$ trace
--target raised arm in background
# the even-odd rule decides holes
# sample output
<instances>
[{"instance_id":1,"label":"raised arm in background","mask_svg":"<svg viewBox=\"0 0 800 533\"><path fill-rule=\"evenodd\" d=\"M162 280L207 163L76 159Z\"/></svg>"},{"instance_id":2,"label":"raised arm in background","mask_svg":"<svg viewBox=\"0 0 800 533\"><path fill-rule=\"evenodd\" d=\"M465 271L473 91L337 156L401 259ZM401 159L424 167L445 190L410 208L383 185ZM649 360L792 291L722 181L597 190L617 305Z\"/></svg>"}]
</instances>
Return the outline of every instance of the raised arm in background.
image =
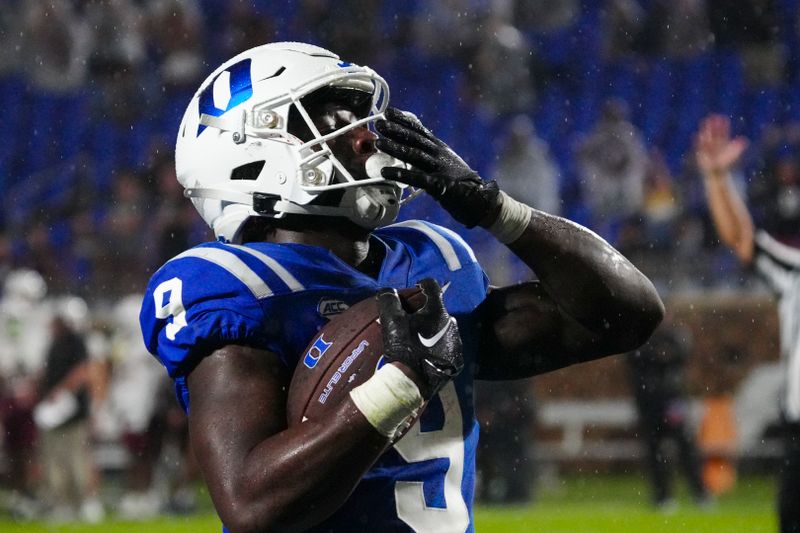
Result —
<instances>
[{"instance_id":1,"label":"raised arm in background","mask_svg":"<svg viewBox=\"0 0 800 533\"><path fill-rule=\"evenodd\" d=\"M747 139L740 137L732 138L729 118L719 115L710 115L701 122L695 141L695 153L698 167L702 175L706 193L706 197L713 223L721 241L732 250L744 264L750 264L753 258L754 242L754 228L751 216L742 198L731 181L730 170L737 162L748 144Z\"/></svg>"}]
</instances>

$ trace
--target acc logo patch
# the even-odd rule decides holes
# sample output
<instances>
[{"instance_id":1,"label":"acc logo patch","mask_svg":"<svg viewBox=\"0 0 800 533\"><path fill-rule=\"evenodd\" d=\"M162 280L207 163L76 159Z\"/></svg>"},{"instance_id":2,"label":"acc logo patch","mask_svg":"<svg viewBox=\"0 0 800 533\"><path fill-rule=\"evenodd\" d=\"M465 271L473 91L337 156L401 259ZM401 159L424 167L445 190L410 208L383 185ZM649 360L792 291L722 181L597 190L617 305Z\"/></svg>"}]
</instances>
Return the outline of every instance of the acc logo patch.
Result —
<instances>
[{"instance_id":1,"label":"acc logo patch","mask_svg":"<svg viewBox=\"0 0 800 533\"><path fill-rule=\"evenodd\" d=\"M314 368L317 364L319 360L334 342L326 342L321 335L315 342L304 357L303 364L309 368Z\"/></svg>"},{"instance_id":2,"label":"acc logo patch","mask_svg":"<svg viewBox=\"0 0 800 533\"><path fill-rule=\"evenodd\" d=\"M342 313L350 307L344 301L333 299L321 299L318 305L318 312L321 316L326 317L334 316Z\"/></svg>"}]
</instances>

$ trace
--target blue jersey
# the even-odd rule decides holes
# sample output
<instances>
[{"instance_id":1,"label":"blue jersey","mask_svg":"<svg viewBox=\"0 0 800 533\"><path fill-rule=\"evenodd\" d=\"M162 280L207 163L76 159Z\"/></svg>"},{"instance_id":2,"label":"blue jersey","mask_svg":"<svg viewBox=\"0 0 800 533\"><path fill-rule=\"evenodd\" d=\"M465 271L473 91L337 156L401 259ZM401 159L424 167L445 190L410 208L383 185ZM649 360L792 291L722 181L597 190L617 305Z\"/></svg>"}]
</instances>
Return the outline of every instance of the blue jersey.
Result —
<instances>
[{"instance_id":1,"label":"blue jersey","mask_svg":"<svg viewBox=\"0 0 800 533\"><path fill-rule=\"evenodd\" d=\"M178 399L187 412L192 404L185 378L200 360L218 348L231 344L247 345L274 352L287 367L293 370L307 344L334 314L374 294L381 287L406 288L430 276L446 287L444 304L458 322L464 348L465 370L452 382L430 401L418 423L377 461L360 482L347 502L335 513L312 531L379 531L383 533L415 531L472 531L472 507L478 427L473 410L473 368L478 349L475 309L486 297L488 282L471 249L455 232L421 221L407 221L374 231L371 246L385 246L386 256L377 279L364 275L323 247L256 242L240 245L211 242L192 248L167 262L150 280L140 317L145 343L173 378Z\"/></svg>"}]
</instances>

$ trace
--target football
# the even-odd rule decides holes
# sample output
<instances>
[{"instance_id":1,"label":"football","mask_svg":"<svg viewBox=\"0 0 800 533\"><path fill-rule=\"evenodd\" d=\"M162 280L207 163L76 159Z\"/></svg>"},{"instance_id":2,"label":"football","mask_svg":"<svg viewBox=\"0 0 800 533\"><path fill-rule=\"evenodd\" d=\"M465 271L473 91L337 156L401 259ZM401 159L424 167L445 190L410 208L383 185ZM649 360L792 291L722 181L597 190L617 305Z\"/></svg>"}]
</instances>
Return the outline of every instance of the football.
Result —
<instances>
[{"instance_id":1,"label":"football","mask_svg":"<svg viewBox=\"0 0 800 533\"><path fill-rule=\"evenodd\" d=\"M314 420L322 418L345 398L351 390L371 377L382 362L382 334L376 297L369 297L359 302L334 318L320 330L301 354L289 387L287 403L287 420L290 427L306 420ZM426 297L418 287L398 290L404 309L411 314L425 305Z\"/></svg>"}]
</instances>

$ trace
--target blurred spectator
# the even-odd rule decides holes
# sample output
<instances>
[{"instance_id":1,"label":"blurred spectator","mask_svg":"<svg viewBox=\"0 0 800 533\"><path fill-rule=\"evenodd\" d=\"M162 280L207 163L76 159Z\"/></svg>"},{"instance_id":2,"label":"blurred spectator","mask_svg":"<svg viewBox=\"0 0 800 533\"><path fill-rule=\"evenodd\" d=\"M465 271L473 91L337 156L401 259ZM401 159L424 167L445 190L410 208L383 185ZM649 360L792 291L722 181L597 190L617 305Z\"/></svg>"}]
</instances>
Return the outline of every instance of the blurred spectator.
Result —
<instances>
[{"instance_id":1,"label":"blurred spectator","mask_svg":"<svg viewBox=\"0 0 800 533\"><path fill-rule=\"evenodd\" d=\"M31 376L41 369L45 360L45 354L49 339L47 334L49 318L49 311L45 296L47 292L47 284L39 272L31 269L23 268L11 271L4 280L2 298L0 302L0 324L2 339L0 343L0 373L7 378L14 378L18 376Z\"/></svg>"},{"instance_id":2,"label":"blurred spectator","mask_svg":"<svg viewBox=\"0 0 800 533\"><path fill-rule=\"evenodd\" d=\"M90 72L94 75L111 75L142 63L145 58L144 25L144 14L138 4L130 0L86 1L83 15L92 29L93 44L89 59Z\"/></svg>"},{"instance_id":3,"label":"blurred spectator","mask_svg":"<svg viewBox=\"0 0 800 533\"><path fill-rule=\"evenodd\" d=\"M562 214L562 203L559 189L561 176L560 170L546 142L537 135L532 121L527 115L519 114L507 121L507 128L498 141L496 160L488 159L491 166L486 174L497 180L504 191L528 205L555 215ZM514 284L529 278L531 274L529 268L512 253L507 246L500 244L494 239L489 239L478 242L472 237L474 247L492 260L485 262L487 273L493 284L504 285ZM420 214L424 217L430 216L430 210Z\"/></svg>"},{"instance_id":4,"label":"blurred spectator","mask_svg":"<svg viewBox=\"0 0 800 533\"><path fill-rule=\"evenodd\" d=\"M533 429L535 415L530 383L524 380L502 382L477 382L477 393L481 398L476 415L481 425L481 441L477 459L478 482L476 497L478 501L489 504L520 504L530 502L533 496L535 472L533 453Z\"/></svg>"},{"instance_id":5,"label":"blurred spectator","mask_svg":"<svg viewBox=\"0 0 800 533\"><path fill-rule=\"evenodd\" d=\"M559 191L561 176L556 162L551 155L549 147L545 141L537 136L533 122L527 115L517 115L510 121L507 133L502 142L495 165L490 174L508 194L534 208L556 215L561 214L561 203Z\"/></svg>"},{"instance_id":6,"label":"blurred spectator","mask_svg":"<svg viewBox=\"0 0 800 533\"><path fill-rule=\"evenodd\" d=\"M717 44L722 47L737 49L741 55L746 78L751 86L777 86L783 79L787 53L784 45L779 38L780 23L776 0L753 0L746 2L735 0L708 0L710 26Z\"/></svg>"},{"instance_id":7,"label":"blurred spectator","mask_svg":"<svg viewBox=\"0 0 800 533\"><path fill-rule=\"evenodd\" d=\"M65 278L68 274L68 265L57 249L52 237L51 226L44 217L38 219L34 217L30 226L25 230L22 256L19 262L21 266L35 270L43 276L52 290L57 292L65 287Z\"/></svg>"},{"instance_id":8,"label":"blurred spectator","mask_svg":"<svg viewBox=\"0 0 800 533\"><path fill-rule=\"evenodd\" d=\"M318 42L323 47L337 51L338 55L348 61L366 65L375 65L377 56L383 48L382 37L377 29L380 28L380 3L368 0L303 0L301 10L301 20L305 31L312 31L311 42ZM353 31L357 28L370 28L370 31Z\"/></svg>"},{"instance_id":9,"label":"blurred spectator","mask_svg":"<svg viewBox=\"0 0 800 533\"><path fill-rule=\"evenodd\" d=\"M27 89L25 98L2 102L4 106L20 108L19 112L10 114L10 131L25 132L24 136L16 134L17 156L11 169L27 173L43 172L63 164L64 160L72 156L78 143L77 133L83 126L80 108L81 91L86 85L87 62L91 36L87 22L75 12L71 0L33 0L23 3L23 13L17 30L21 35L21 47L14 53L19 56L21 71L25 74ZM22 91L21 87L12 90Z\"/></svg>"},{"instance_id":10,"label":"blurred spectator","mask_svg":"<svg viewBox=\"0 0 800 533\"><path fill-rule=\"evenodd\" d=\"M180 90L194 85L205 71L202 43L205 42L202 36L204 26L200 7L196 0L150 0L147 4L149 8L148 26L150 30L151 44L158 63L159 76L164 87L168 90Z\"/></svg>"},{"instance_id":11,"label":"blurred spectator","mask_svg":"<svg viewBox=\"0 0 800 533\"><path fill-rule=\"evenodd\" d=\"M157 426L152 429L154 435L160 438L161 453L158 458L155 471L154 487L160 497L164 511L174 514L185 514L195 511L197 504L197 483L200 473L193 454L189 437L187 416L175 399L172 384L167 380L162 380L163 387L159 390L156 411L160 415L156 420Z\"/></svg>"},{"instance_id":12,"label":"blurred spectator","mask_svg":"<svg viewBox=\"0 0 800 533\"><path fill-rule=\"evenodd\" d=\"M476 49L480 44L482 32L474 30L482 28L486 14L486 10L476 9L469 0L433 0L424 4L422 8L417 11L413 29L415 37L414 42L423 55L434 58L443 59L463 67L472 63Z\"/></svg>"},{"instance_id":13,"label":"blurred spectator","mask_svg":"<svg viewBox=\"0 0 800 533\"><path fill-rule=\"evenodd\" d=\"M129 462L126 469L125 492L119 502L118 512L124 517L130 519L144 519L156 515L164 502L164 495L155 490L153 482L155 465L161 448L162 435L158 428L164 424L155 419L157 405L163 385L164 377L158 365L144 346L138 324L138 315L143 295L135 294L123 297L111 311L111 325L114 331L111 340L107 393L96 414L97 425L104 438L110 440L121 440L128 452Z\"/></svg>"},{"instance_id":14,"label":"blurred spectator","mask_svg":"<svg viewBox=\"0 0 800 533\"><path fill-rule=\"evenodd\" d=\"M161 157L153 162L149 172L151 176L155 181L157 204L152 211L150 236L155 239L155 253L148 258L147 265L153 268L158 268L161 264L201 241L197 233L196 228L200 227L204 233L206 226L202 222L193 206L184 199L183 188L177 180L174 163L171 157Z\"/></svg>"},{"instance_id":15,"label":"blurred spectator","mask_svg":"<svg viewBox=\"0 0 800 533\"><path fill-rule=\"evenodd\" d=\"M52 340L48 351L46 363L38 389L39 402L34 410L34 418L40 431L40 456L43 468L45 498L50 507L50 518L59 521L79 518L94 523L103 519L104 512L97 493L97 477L91 453L91 441L89 421L89 369L85 342L80 333L86 322L88 312L85 302L76 298L65 298L56 303L55 313L51 322Z\"/></svg>"},{"instance_id":16,"label":"blurred spectator","mask_svg":"<svg viewBox=\"0 0 800 533\"><path fill-rule=\"evenodd\" d=\"M31 0L24 3L21 32L23 36L22 51L19 55L23 62L23 67L30 81L38 88L53 93L61 93L73 91L83 86L85 82L87 58L89 53L90 39L90 31L85 20L77 16L69 0Z\"/></svg>"},{"instance_id":17,"label":"blurred spectator","mask_svg":"<svg viewBox=\"0 0 800 533\"><path fill-rule=\"evenodd\" d=\"M614 99L606 101L603 106L601 118L586 138L580 141L576 149L579 166L584 203L589 207L596 227L606 229L621 220L639 212L643 206L644 181L648 163L648 158L643 139L638 129L629 121L627 105L623 101Z\"/></svg>"},{"instance_id":18,"label":"blurred spectator","mask_svg":"<svg viewBox=\"0 0 800 533\"><path fill-rule=\"evenodd\" d=\"M12 239L9 234L4 231L0 231L0 285L1 285L13 268L13 248Z\"/></svg>"},{"instance_id":19,"label":"blurred spectator","mask_svg":"<svg viewBox=\"0 0 800 533\"><path fill-rule=\"evenodd\" d=\"M504 9L511 14L510 20L522 28L540 32L558 31L568 27L576 21L580 13L580 3L576 0L509 0L511 6Z\"/></svg>"},{"instance_id":20,"label":"blurred spectator","mask_svg":"<svg viewBox=\"0 0 800 533\"><path fill-rule=\"evenodd\" d=\"M636 0L610 0L602 11L601 25L602 29L601 35L604 57L610 62L614 63L632 55L643 27L645 20L646 12Z\"/></svg>"},{"instance_id":21,"label":"blurred spectator","mask_svg":"<svg viewBox=\"0 0 800 533\"><path fill-rule=\"evenodd\" d=\"M139 106L130 104L144 99L143 88L144 78L140 70L146 58L144 31L145 18L142 9L135 3L129 0L96 1L87 2L85 16L93 31L93 45L89 60L89 69L92 77L99 85L96 101L97 115L94 120L111 119L120 124L130 126L141 113Z\"/></svg>"},{"instance_id":22,"label":"blurred spectator","mask_svg":"<svg viewBox=\"0 0 800 533\"><path fill-rule=\"evenodd\" d=\"M18 519L33 519L40 510L35 494L38 478L38 462L35 457L37 432L33 417L33 409L36 399L36 389L33 378L41 369L44 363L49 337L48 333L49 313L44 299L47 289L45 282L39 273L29 269L18 269L9 273L4 281L2 297L0 301L0 426L3 431L3 449L8 467L4 484L11 490L10 512Z\"/></svg>"},{"instance_id":23,"label":"blurred spectator","mask_svg":"<svg viewBox=\"0 0 800 533\"><path fill-rule=\"evenodd\" d=\"M695 56L706 50L710 43L712 38L710 30L707 11L706 0L656 0L649 7L638 42L638 48L644 52L657 57L668 57L677 59Z\"/></svg>"},{"instance_id":24,"label":"blurred spectator","mask_svg":"<svg viewBox=\"0 0 800 533\"><path fill-rule=\"evenodd\" d=\"M696 286L697 280L704 279L705 273L698 275L698 269L703 270L709 263L699 259L703 252L703 217L690 213L683 204L683 198L679 192L679 184L673 177L662 153L654 148L650 153L643 191L643 203L641 211L621 221L616 238L617 247L631 260L650 275L659 290L667 291L684 289L689 285Z\"/></svg>"},{"instance_id":25,"label":"blurred spectator","mask_svg":"<svg viewBox=\"0 0 800 533\"><path fill-rule=\"evenodd\" d=\"M107 294L117 296L127 294L143 286L146 273L145 262L147 258L145 252L146 233L144 229L149 201L139 175L130 169L124 169L117 174L109 209L105 215L103 242L103 255L100 260L102 267L100 285ZM107 245L114 242L113 246Z\"/></svg>"},{"instance_id":26,"label":"blurred spectator","mask_svg":"<svg viewBox=\"0 0 800 533\"><path fill-rule=\"evenodd\" d=\"M681 469L686 478L695 501L700 504L708 504L708 495L702 480L697 448L688 419L688 405L685 394L684 366L691 353L691 335L688 329L676 324L669 315L644 346L628 355L633 390L639 415L640 434L645 444L646 458L652 488L653 502L658 508L667 509L675 505L670 479L669 456L665 445L671 440L677 445Z\"/></svg>"},{"instance_id":27,"label":"blurred spectator","mask_svg":"<svg viewBox=\"0 0 800 533\"><path fill-rule=\"evenodd\" d=\"M18 30L19 26L21 7L21 0L7 0L3 5L3 9L0 9L0 49L4 50L4 53L0 54L0 78L17 71L21 57L19 53L22 35Z\"/></svg>"},{"instance_id":28,"label":"blurred spectator","mask_svg":"<svg viewBox=\"0 0 800 533\"><path fill-rule=\"evenodd\" d=\"M246 2L226 2L224 25L221 39L222 47L220 57L227 58L259 45L275 40L276 30L274 21L269 17L259 12L253 4Z\"/></svg>"},{"instance_id":29,"label":"blurred spectator","mask_svg":"<svg viewBox=\"0 0 800 533\"><path fill-rule=\"evenodd\" d=\"M503 21L500 17L492 16L483 25L483 36L476 49L472 67L469 71L468 87L475 92L477 105L485 109L490 116L503 115L528 111L532 108L535 98L529 65L531 57L530 48L521 32L515 27Z\"/></svg>"},{"instance_id":30,"label":"blurred spectator","mask_svg":"<svg viewBox=\"0 0 800 533\"><path fill-rule=\"evenodd\" d=\"M662 153L656 149L651 150L644 184L642 216L646 227L647 239L651 246L663 249L668 247L673 243L672 233L676 222L681 213L675 183Z\"/></svg>"}]
</instances>

